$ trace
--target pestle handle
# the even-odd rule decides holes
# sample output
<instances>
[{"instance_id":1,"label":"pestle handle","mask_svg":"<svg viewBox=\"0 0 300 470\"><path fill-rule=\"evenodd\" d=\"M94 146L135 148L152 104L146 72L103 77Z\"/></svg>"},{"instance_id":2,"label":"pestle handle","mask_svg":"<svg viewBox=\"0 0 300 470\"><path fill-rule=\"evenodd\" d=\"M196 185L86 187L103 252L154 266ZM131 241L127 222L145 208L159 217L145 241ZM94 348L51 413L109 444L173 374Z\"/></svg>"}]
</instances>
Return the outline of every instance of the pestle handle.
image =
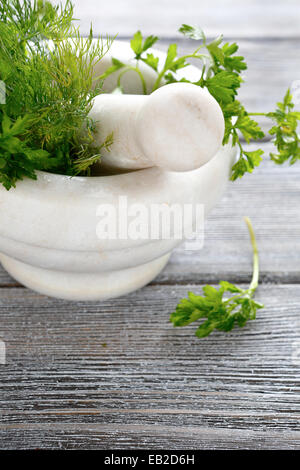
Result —
<instances>
[{"instance_id":1,"label":"pestle handle","mask_svg":"<svg viewBox=\"0 0 300 470\"><path fill-rule=\"evenodd\" d=\"M222 111L215 99L211 96L207 90L192 84L184 83L174 83L160 88L150 95L100 95L96 98L90 116L97 121L97 140L100 144L109 133L113 132L114 140L109 153L104 155L102 161L106 165L120 168L135 169L157 166L170 171L189 171L198 168L208 162L217 152L221 148L224 132L224 119Z\"/></svg>"}]
</instances>

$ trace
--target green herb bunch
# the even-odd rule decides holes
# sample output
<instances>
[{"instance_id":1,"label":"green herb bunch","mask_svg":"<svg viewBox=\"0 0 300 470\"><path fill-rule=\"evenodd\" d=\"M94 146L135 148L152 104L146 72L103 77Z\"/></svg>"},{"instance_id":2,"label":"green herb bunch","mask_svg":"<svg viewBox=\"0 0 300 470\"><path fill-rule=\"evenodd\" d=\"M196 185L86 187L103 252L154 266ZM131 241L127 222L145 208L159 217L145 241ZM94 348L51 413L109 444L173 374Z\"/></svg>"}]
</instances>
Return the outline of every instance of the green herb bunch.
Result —
<instances>
[{"instance_id":1,"label":"green herb bunch","mask_svg":"<svg viewBox=\"0 0 300 470\"><path fill-rule=\"evenodd\" d=\"M88 38L82 39L73 23L73 7L70 1L66 1L65 6L53 6L49 1L35 0L0 0L0 80L6 85L6 102L0 105L0 182L8 189L25 176L36 179L35 170L40 169L70 175L87 172L90 165L99 159L101 149L94 145L93 122L88 117L93 99L101 90L93 74L93 63L101 59L109 46L101 40L93 41L92 29ZM102 145L110 145L108 140Z\"/></svg>"},{"instance_id":2,"label":"green herb bunch","mask_svg":"<svg viewBox=\"0 0 300 470\"><path fill-rule=\"evenodd\" d=\"M135 70L140 76L144 93L147 92L145 80L139 68L139 61L145 63L157 73L157 78L153 87L152 91L163 85L179 81L192 83L201 87L206 87L219 104L223 112L225 121L225 133L223 141L224 145L230 142L239 148L239 158L232 169L231 179L236 180L259 165L262 160L263 150L259 148L253 151L245 150L244 141L249 142L262 139L265 135L258 123L254 120L252 116L264 116L270 119L273 123L269 133L273 138L277 153L271 153L270 157L276 163L280 164L288 161L292 164L300 159L300 140L297 130L300 118L300 113L293 110L292 97L288 89L282 103L278 103L275 112L259 113L249 113L236 97L243 81L241 74L248 68L243 56L237 55L238 47L236 43L224 43L222 35L209 43L201 28L183 24L179 30L182 34L191 39L199 42L199 46L191 53L178 57L176 44L170 44L164 63L160 66L159 59L149 49L158 41L158 37L152 35L144 39L140 30L136 33L131 41L131 47L135 55L136 66L129 66L113 58L113 65L102 75L102 79L119 70L118 91L122 92L122 77L128 70ZM178 71L188 66L195 59L201 61L201 68L198 81L192 82L185 78L178 78Z\"/></svg>"},{"instance_id":3,"label":"green herb bunch","mask_svg":"<svg viewBox=\"0 0 300 470\"><path fill-rule=\"evenodd\" d=\"M245 220L249 231L253 250L253 271L251 283L247 289L243 289L227 281L220 281L218 289L213 286L207 285L203 287L203 296L188 292L188 299L182 299L170 317L170 320L176 328L186 326L194 322L200 323L196 330L196 336L201 338L207 336L215 330L225 331L226 332L231 330L236 326L242 327L246 325L247 321L256 319L256 310L263 308L263 305L253 299L254 294L258 286L259 276L259 260L256 239L250 219L245 216Z\"/></svg>"},{"instance_id":4,"label":"green herb bunch","mask_svg":"<svg viewBox=\"0 0 300 470\"><path fill-rule=\"evenodd\" d=\"M300 113L295 111L289 90L274 112L260 113L249 113L236 97L242 82L241 74L247 67L244 57L237 55L238 44L223 43L222 35L209 43L201 29L183 24L179 31L187 37L200 43L194 52L178 57L176 44L170 44L164 63L160 65L159 60L150 49L159 39L155 36L143 37L139 30L133 37L130 44L136 59L136 66L130 66L113 57L111 67L100 77L93 77L93 64L101 59L110 46L110 41L94 40L92 29L88 38L81 38L73 20L73 6L70 0L66 1L64 6L56 6L45 0L0 0L0 81L6 86L6 102L0 105L0 181L8 190L25 176L35 179L38 169L69 175L89 175L91 165L100 159L102 147L109 148L113 138L109 135L100 147L95 144L95 124L88 116L95 98L101 91L101 82L112 73L119 72L118 91L122 93L122 76L130 70L135 70L141 80L143 91L147 93L146 82L139 67L140 60L155 71L157 75L152 91L164 85L178 81L191 82L185 78L178 78L178 70L186 68L194 59L202 61L198 80L192 83L201 87L206 87L218 102L223 111L225 122L225 132L223 144L230 142L240 148L239 158L233 167L231 179L234 180L253 170L262 160L263 150L259 148L253 151L246 150L243 143L263 139L264 133L252 116L259 115L265 116L274 122L268 133L273 137L276 151L270 154L272 160L279 164L288 161L293 165L300 157L300 140L297 129L300 118Z\"/></svg>"}]
</instances>

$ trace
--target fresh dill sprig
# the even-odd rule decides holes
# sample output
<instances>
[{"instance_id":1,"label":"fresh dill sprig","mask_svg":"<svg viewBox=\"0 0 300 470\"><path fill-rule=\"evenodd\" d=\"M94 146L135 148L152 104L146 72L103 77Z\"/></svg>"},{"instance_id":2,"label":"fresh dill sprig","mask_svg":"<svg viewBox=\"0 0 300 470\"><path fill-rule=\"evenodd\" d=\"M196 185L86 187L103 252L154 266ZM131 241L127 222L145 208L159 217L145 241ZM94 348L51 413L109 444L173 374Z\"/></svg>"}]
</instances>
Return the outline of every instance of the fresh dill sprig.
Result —
<instances>
[{"instance_id":1,"label":"fresh dill sprig","mask_svg":"<svg viewBox=\"0 0 300 470\"><path fill-rule=\"evenodd\" d=\"M258 286L259 276L259 260L256 239L250 219L245 216L245 221L249 230L253 252L253 273L251 283L247 289L243 289L233 284L226 281L220 281L218 289L209 285L203 287L203 295L197 295L191 292L188 293L188 300L183 298L169 318L175 327L183 327L197 321L202 320L195 333L199 338L206 337L215 330L225 331L226 332L232 330L235 326L244 327L247 321L256 319L256 310L263 308L263 305L253 299L254 294Z\"/></svg>"}]
</instances>

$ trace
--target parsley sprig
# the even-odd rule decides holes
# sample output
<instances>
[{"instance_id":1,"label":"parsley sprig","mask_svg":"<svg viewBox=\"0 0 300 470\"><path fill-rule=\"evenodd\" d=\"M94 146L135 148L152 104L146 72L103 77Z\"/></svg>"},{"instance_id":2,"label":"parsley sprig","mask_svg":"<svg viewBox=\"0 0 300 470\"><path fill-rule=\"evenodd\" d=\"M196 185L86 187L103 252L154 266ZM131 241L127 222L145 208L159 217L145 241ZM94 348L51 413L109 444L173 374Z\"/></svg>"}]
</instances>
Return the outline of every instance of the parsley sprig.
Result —
<instances>
[{"instance_id":1,"label":"parsley sprig","mask_svg":"<svg viewBox=\"0 0 300 470\"><path fill-rule=\"evenodd\" d=\"M282 103L277 103L277 108L275 112L269 113L267 116L275 122L274 126L269 130L269 134L274 137L274 142L278 152L277 154L273 153L270 154L271 159L277 164L281 164L288 160L290 164L293 164L300 159L300 137L297 131L297 129L300 119L300 112L293 111L294 105L292 102L292 95L288 89Z\"/></svg>"},{"instance_id":2,"label":"parsley sprig","mask_svg":"<svg viewBox=\"0 0 300 470\"><path fill-rule=\"evenodd\" d=\"M244 327L247 321L256 319L256 310L263 308L262 304L254 300L253 297L258 285L259 277L259 259L256 239L250 219L245 216L245 221L249 231L253 252L253 273L251 282L248 289L243 289L227 281L220 281L218 289L209 285L203 287L203 296L188 292L188 300L183 298L169 318L175 327L183 327L199 320L203 320L198 327L195 334L200 338L208 336L215 330L225 331L226 332L232 330L235 326Z\"/></svg>"},{"instance_id":3,"label":"parsley sprig","mask_svg":"<svg viewBox=\"0 0 300 470\"><path fill-rule=\"evenodd\" d=\"M222 35L209 42L201 28L184 24L178 30L185 36L200 43L192 53L178 57L176 44L169 45L164 63L160 65L159 60L150 49L158 40L158 36L151 36L144 38L139 30L131 39L131 48L135 54L136 66L128 66L113 58L112 66L101 76L102 80L117 70L121 71L118 80L118 91L122 93L122 86L121 82L123 75L130 70L134 70L139 74L142 84L143 92L147 93L146 83L138 64L141 60L158 74L151 92L155 91L160 86L178 81L192 83L201 87L206 87L219 104L223 112L225 123L224 145L230 142L239 149L239 158L232 168L231 181L242 177L246 173L252 173L255 168L260 165L264 152L261 148L250 151L245 148L245 143L261 140L265 135L254 116L265 116L275 123L269 131L277 151L269 155L275 163L282 163L287 160L294 164L300 157L300 139L297 133L297 128L300 118L300 113L293 110L292 96L288 90L282 103L277 103L277 108L274 112L260 113L249 113L237 98L239 90L243 81L241 74L248 68L243 56L237 54L239 46L235 43L224 43ZM193 82L185 78L178 78L177 72L190 64L192 59L201 61L201 74L198 80Z\"/></svg>"}]
</instances>

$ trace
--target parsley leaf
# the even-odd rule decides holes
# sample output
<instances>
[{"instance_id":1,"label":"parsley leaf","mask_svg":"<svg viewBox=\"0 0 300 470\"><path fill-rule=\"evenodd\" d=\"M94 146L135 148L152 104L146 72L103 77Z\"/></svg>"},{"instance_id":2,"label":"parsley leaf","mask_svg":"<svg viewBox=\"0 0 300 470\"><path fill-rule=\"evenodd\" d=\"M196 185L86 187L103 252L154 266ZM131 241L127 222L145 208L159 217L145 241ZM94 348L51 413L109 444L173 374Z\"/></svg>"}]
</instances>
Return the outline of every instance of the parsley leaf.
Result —
<instances>
[{"instance_id":1,"label":"parsley leaf","mask_svg":"<svg viewBox=\"0 0 300 470\"><path fill-rule=\"evenodd\" d=\"M234 101L237 90L240 86L240 78L236 74L223 70L214 76L203 81L203 85L207 87L209 91L219 103L225 105Z\"/></svg>"},{"instance_id":2,"label":"parsley leaf","mask_svg":"<svg viewBox=\"0 0 300 470\"><path fill-rule=\"evenodd\" d=\"M35 169L51 169L55 167L58 162L56 158L52 158L47 151L40 149L32 149L25 140L18 137L19 134L24 134L30 127L33 118L28 114L22 118L20 117L14 122L3 112L2 121L2 128L0 131L0 183L8 190L16 185L16 181L21 179L25 176L36 180Z\"/></svg>"},{"instance_id":3,"label":"parsley leaf","mask_svg":"<svg viewBox=\"0 0 300 470\"><path fill-rule=\"evenodd\" d=\"M277 103L277 108L275 112L268 113L267 116L275 122L275 125L269 130L269 134L275 137L273 141L279 153L271 153L270 156L273 161L278 164L281 164L288 160L290 164L294 164L298 160L300 160L300 137L297 130L300 119L300 112L293 111L294 105L292 102L292 96L288 88L282 103Z\"/></svg>"},{"instance_id":4,"label":"parsley leaf","mask_svg":"<svg viewBox=\"0 0 300 470\"><path fill-rule=\"evenodd\" d=\"M249 143L251 139L260 139L264 137L264 134L261 129L257 122L250 118L251 117L247 114L241 114L243 113L239 114L238 118L235 124L235 128L239 130L241 132L245 139L247 143Z\"/></svg>"},{"instance_id":5,"label":"parsley leaf","mask_svg":"<svg viewBox=\"0 0 300 470\"><path fill-rule=\"evenodd\" d=\"M154 56L151 52L151 54L148 53L146 58L141 58L141 60L152 68L156 71L158 70L159 58Z\"/></svg>"},{"instance_id":6,"label":"parsley leaf","mask_svg":"<svg viewBox=\"0 0 300 470\"><path fill-rule=\"evenodd\" d=\"M231 330L236 326L243 327L250 320L255 320L257 309L263 308L263 305L253 299L253 297L258 285L259 275L259 263L257 245L252 225L249 218L245 217L249 232L253 249L253 273L250 285L247 289L243 289L226 281L220 281L218 289L209 285L203 287L203 295L197 295L191 292L188 293L188 300L183 298L169 318L175 327L179 327L186 326L199 320L202 321L195 332L196 336L200 338L208 336L215 330L225 331L226 332Z\"/></svg>"},{"instance_id":7,"label":"parsley leaf","mask_svg":"<svg viewBox=\"0 0 300 470\"><path fill-rule=\"evenodd\" d=\"M157 42L158 38L157 36L152 35L148 36L143 42L143 37L141 31L137 31L130 42L131 48L135 54L136 55L135 57L137 60L141 58L142 53L146 51L150 48Z\"/></svg>"},{"instance_id":8,"label":"parsley leaf","mask_svg":"<svg viewBox=\"0 0 300 470\"><path fill-rule=\"evenodd\" d=\"M263 150L259 149L254 151L246 151L242 149L241 150L240 156L237 162L233 165L232 170L231 180L234 181L238 178L240 178L247 172L251 174L255 167L259 166L262 160Z\"/></svg>"},{"instance_id":9,"label":"parsley leaf","mask_svg":"<svg viewBox=\"0 0 300 470\"><path fill-rule=\"evenodd\" d=\"M259 165L262 159L263 150L259 149L252 152L245 151L239 136L241 134L248 144L251 140L258 140L264 137L264 133L256 121L252 119L246 110L236 98L242 81L240 74L247 66L242 56L235 55L238 50L238 45L235 43L230 44L228 43L222 44L222 35L208 43L202 30L192 26L184 25L178 30L190 38L200 40L209 53L209 64L204 66L200 80L194 84L205 87L218 102L223 112L225 123L225 129L223 145L231 141L233 146L237 145L240 151L239 158L232 168L232 172L231 179L234 180L242 176L247 172L251 173L255 167Z\"/></svg>"},{"instance_id":10,"label":"parsley leaf","mask_svg":"<svg viewBox=\"0 0 300 470\"><path fill-rule=\"evenodd\" d=\"M143 39L141 31L137 31L130 42L131 48L138 58L141 55L142 51L142 43Z\"/></svg>"},{"instance_id":11,"label":"parsley leaf","mask_svg":"<svg viewBox=\"0 0 300 470\"><path fill-rule=\"evenodd\" d=\"M188 25L186 24L181 24L183 25L179 28L179 32L186 36L187 37L196 40L201 40L205 41L206 39L203 31L200 27Z\"/></svg>"},{"instance_id":12,"label":"parsley leaf","mask_svg":"<svg viewBox=\"0 0 300 470\"><path fill-rule=\"evenodd\" d=\"M200 41L198 47L191 53L178 57L177 44L170 44L164 63L159 67L159 58L152 52L145 53L157 40L157 36L150 36L144 39L140 30L135 34L131 42L131 47L135 53L135 58L142 61L157 73L157 78L153 87L152 92L164 84L179 82L192 83L203 88L206 88L219 104L223 112L225 124L225 131L223 141L223 145L230 143L239 148L239 158L232 168L231 181L242 177L246 173L252 173L255 168L259 166L262 160L263 150L259 148L250 152L244 148L244 141L248 143L262 139L265 135L260 126L252 116L264 116L275 122L269 132L277 149L278 153L271 153L270 157L276 163L282 163L288 160L292 164L300 159L300 139L297 129L300 118L300 113L293 110L292 98L289 89L282 103L278 103L276 111L267 113L249 113L237 98L239 89L243 81L241 74L247 67L244 57L237 54L239 48L236 43L224 43L221 35L209 43L201 27L184 24L178 30L192 40ZM192 82L182 76L179 80L175 74L178 70L187 66L190 59L202 60L202 72L198 81ZM118 80L118 90L122 89L120 79L128 70L135 70L140 76L144 93L148 92L146 84L138 67L126 66L115 59L111 68L107 70L101 79L121 68L123 68Z\"/></svg>"},{"instance_id":13,"label":"parsley leaf","mask_svg":"<svg viewBox=\"0 0 300 470\"><path fill-rule=\"evenodd\" d=\"M242 71L247 69L247 66L244 60L244 56L233 56L234 53L238 51L238 45L235 43L231 44L228 43L224 44L222 48L224 55L224 66L227 71L241 73Z\"/></svg>"}]
</instances>

